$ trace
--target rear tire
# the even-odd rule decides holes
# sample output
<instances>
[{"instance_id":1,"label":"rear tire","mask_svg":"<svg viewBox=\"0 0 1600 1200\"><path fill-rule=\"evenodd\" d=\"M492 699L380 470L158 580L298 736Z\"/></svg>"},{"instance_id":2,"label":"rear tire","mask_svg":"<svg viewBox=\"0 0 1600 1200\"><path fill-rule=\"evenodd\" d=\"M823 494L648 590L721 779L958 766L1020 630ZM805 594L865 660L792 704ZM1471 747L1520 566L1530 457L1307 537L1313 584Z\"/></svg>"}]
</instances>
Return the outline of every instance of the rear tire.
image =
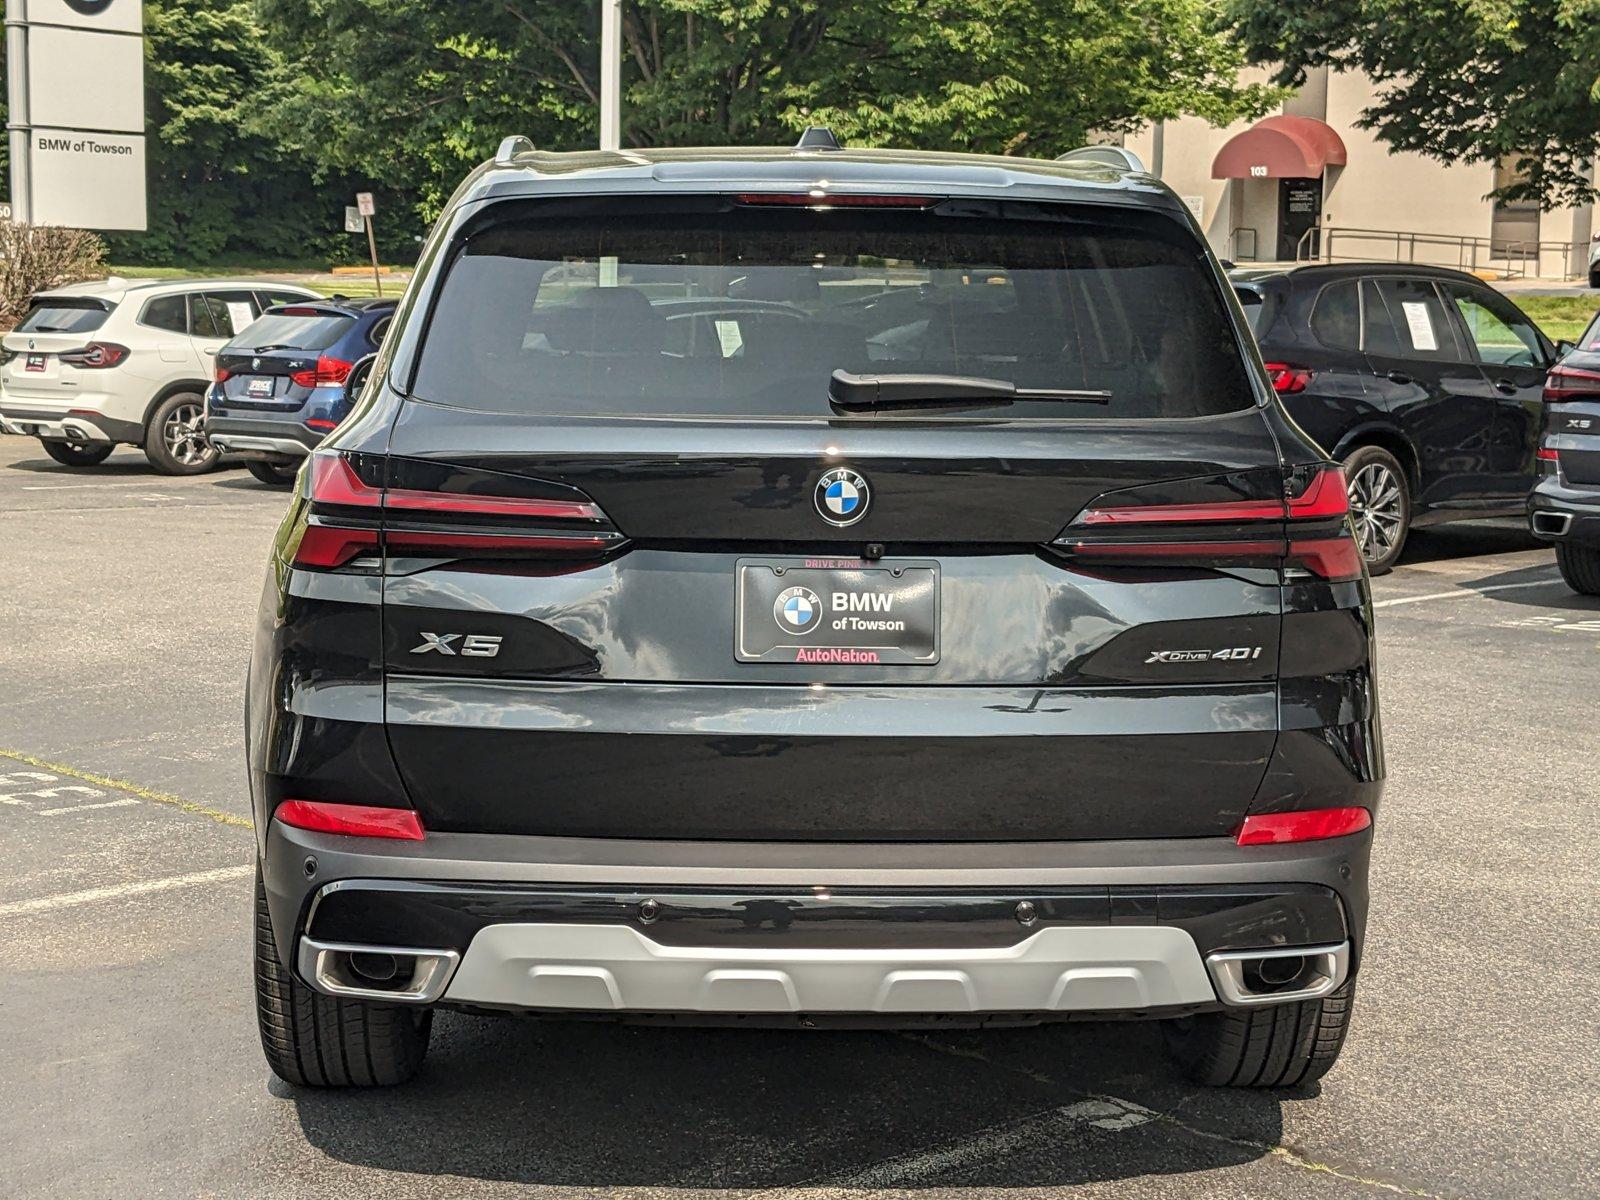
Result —
<instances>
[{"instance_id":1,"label":"rear tire","mask_svg":"<svg viewBox=\"0 0 1600 1200\"><path fill-rule=\"evenodd\" d=\"M1272 1088L1299 1088L1320 1079L1336 1063L1346 1035L1353 996L1353 980L1320 1000L1250 1008L1236 1008L1165 1022L1168 1051L1190 1079L1209 1086Z\"/></svg>"},{"instance_id":2,"label":"rear tire","mask_svg":"<svg viewBox=\"0 0 1600 1200\"><path fill-rule=\"evenodd\" d=\"M250 474L260 482L271 486L286 487L293 484L298 468L294 466L287 466L261 460L247 460L245 465Z\"/></svg>"},{"instance_id":3,"label":"rear tire","mask_svg":"<svg viewBox=\"0 0 1600 1200\"><path fill-rule=\"evenodd\" d=\"M1399 560L1409 534L1412 512L1407 473L1395 456L1378 446L1360 446L1349 453L1343 463L1357 540L1371 576L1386 575Z\"/></svg>"},{"instance_id":4,"label":"rear tire","mask_svg":"<svg viewBox=\"0 0 1600 1200\"><path fill-rule=\"evenodd\" d=\"M221 453L206 440L199 427L204 411L204 399L199 394L179 392L169 397L157 407L146 430L144 449L147 458L155 469L162 474L177 476L197 475L212 471L219 465Z\"/></svg>"},{"instance_id":5,"label":"rear tire","mask_svg":"<svg viewBox=\"0 0 1600 1200\"><path fill-rule=\"evenodd\" d=\"M1566 543L1556 543L1555 547L1557 562L1562 578L1570 588L1579 593L1589 595L1600 595L1600 549Z\"/></svg>"},{"instance_id":6,"label":"rear tire","mask_svg":"<svg viewBox=\"0 0 1600 1200\"><path fill-rule=\"evenodd\" d=\"M1590 289L1600 289L1600 270L1591 269L1588 276L1588 285Z\"/></svg>"},{"instance_id":7,"label":"rear tire","mask_svg":"<svg viewBox=\"0 0 1600 1200\"><path fill-rule=\"evenodd\" d=\"M96 465L106 460L115 448L111 445L81 444L57 441L40 441L47 455L59 464L72 467L82 467Z\"/></svg>"},{"instance_id":8,"label":"rear tire","mask_svg":"<svg viewBox=\"0 0 1600 1200\"><path fill-rule=\"evenodd\" d=\"M258 868L255 897L255 993L260 1036L269 1067L282 1081L301 1087L388 1086L408 1081L419 1069L429 1043L432 1014L431 1009L337 999L317 993L300 982L279 962L263 885Z\"/></svg>"}]
</instances>

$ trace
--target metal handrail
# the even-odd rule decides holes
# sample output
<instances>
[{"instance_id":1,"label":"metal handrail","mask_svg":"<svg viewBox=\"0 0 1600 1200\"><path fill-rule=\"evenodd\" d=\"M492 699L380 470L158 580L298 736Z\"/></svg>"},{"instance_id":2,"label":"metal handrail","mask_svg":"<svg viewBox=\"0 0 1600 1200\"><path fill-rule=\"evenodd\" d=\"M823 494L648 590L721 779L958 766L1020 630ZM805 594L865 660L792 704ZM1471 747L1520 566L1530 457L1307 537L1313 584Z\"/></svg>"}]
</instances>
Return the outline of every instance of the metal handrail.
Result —
<instances>
[{"instance_id":1,"label":"metal handrail","mask_svg":"<svg viewBox=\"0 0 1600 1200\"><path fill-rule=\"evenodd\" d=\"M1494 269L1508 279L1525 278L1529 261L1539 268L1547 254L1561 255L1561 278L1572 278L1581 273L1571 265L1580 258L1587 244L1583 242L1518 240L1504 243L1498 254L1492 238L1411 231L1322 226L1307 230L1297 242L1295 261L1389 261L1452 267L1467 271ZM1366 244L1359 252L1340 253L1340 243ZM1313 239L1320 237L1320 244L1313 249Z\"/></svg>"}]
</instances>

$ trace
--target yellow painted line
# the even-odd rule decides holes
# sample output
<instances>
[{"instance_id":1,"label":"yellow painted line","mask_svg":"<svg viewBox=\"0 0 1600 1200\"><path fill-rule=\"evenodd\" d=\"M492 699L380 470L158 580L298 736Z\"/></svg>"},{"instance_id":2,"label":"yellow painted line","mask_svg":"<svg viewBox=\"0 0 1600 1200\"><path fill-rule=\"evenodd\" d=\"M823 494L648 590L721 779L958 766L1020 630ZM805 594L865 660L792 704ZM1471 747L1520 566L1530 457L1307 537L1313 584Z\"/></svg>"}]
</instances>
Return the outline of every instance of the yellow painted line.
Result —
<instances>
[{"instance_id":1,"label":"yellow painted line","mask_svg":"<svg viewBox=\"0 0 1600 1200\"><path fill-rule=\"evenodd\" d=\"M144 800L173 807L183 812L208 818L221 824L253 829L253 822L246 818L127 781L86 771L12 750L0 749L0 757L56 774L115 789Z\"/></svg>"}]
</instances>

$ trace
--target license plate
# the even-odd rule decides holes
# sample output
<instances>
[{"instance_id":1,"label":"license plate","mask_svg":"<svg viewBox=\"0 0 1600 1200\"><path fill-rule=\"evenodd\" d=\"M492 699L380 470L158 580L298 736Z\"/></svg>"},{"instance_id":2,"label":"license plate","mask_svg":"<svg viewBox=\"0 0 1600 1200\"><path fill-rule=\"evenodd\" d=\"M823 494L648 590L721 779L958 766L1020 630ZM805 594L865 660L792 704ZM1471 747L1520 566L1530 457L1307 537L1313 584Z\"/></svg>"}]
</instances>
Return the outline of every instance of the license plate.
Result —
<instances>
[{"instance_id":1,"label":"license plate","mask_svg":"<svg viewBox=\"0 0 1600 1200\"><path fill-rule=\"evenodd\" d=\"M272 397L274 393L274 380L269 377L254 377L247 380L246 387L246 393L249 398L263 399Z\"/></svg>"},{"instance_id":2,"label":"license plate","mask_svg":"<svg viewBox=\"0 0 1600 1200\"><path fill-rule=\"evenodd\" d=\"M24 370L35 372L42 372L46 370L46 355L41 353L28 353L24 365Z\"/></svg>"},{"instance_id":3,"label":"license plate","mask_svg":"<svg viewBox=\"0 0 1600 1200\"><path fill-rule=\"evenodd\" d=\"M939 661L939 568L936 562L903 560L870 562L854 559L802 558L798 559L742 559L737 562L736 659L745 662L817 664L933 664Z\"/></svg>"}]
</instances>

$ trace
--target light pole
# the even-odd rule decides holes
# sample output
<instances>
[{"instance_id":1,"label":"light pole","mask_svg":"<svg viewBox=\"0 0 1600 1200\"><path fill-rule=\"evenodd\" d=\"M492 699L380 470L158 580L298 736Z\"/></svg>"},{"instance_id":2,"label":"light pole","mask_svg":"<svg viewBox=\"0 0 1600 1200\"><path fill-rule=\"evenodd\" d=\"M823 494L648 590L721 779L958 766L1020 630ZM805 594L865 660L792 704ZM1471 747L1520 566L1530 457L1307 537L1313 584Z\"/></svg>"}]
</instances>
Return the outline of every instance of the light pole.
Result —
<instances>
[{"instance_id":1,"label":"light pole","mask_svg":"<svg viewBox=\"0 0 1600 1200\"><path fill-rule=\"evenodd\" d=\"M7 133L9 143L11 219L19 223L27 223L32 220L30 163L31 135L28 98L27 9L26 0L7 0L5 15L8 120Z\"/></svg>"},{"instance_id":2,"label":"light pole","mask_svg":"<svg viewBox=\"0 0 1600 1200\"><path fill-rule=\"evenodd\" d=\"M602 27L601 32L600 111L599 148L603 151L616 151L620 149L621 98L620 93L622 0L601 0Z\"/></svg>"}]
</instances>

